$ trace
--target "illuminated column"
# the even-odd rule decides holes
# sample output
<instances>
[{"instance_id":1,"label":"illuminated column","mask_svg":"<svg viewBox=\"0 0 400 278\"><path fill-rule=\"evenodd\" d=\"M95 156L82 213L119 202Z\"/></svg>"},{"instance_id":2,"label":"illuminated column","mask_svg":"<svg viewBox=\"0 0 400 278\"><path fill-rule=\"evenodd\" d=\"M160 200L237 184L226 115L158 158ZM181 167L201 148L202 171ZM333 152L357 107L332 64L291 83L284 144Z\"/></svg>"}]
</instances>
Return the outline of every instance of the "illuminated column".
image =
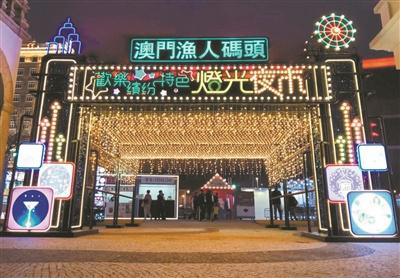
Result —
<instances>
[{"instance_id":1,"label":"illuminated column","mask_svg":"<svg viewBox=\"0 0 400 278\"><path fill-rule=\"evenodd\" d=\"M40 127L41 125L40 138L40 143L44 143L46 142L48 127L49 129L50 125L49 121L47 117L45 117L41 120Z\"/></svg>"},{"instance_id":2,"label":"illuminated column","mask_svg":"<svg viewBox=\"0 0 400 278\"><path fill-rule=\"evenodd\" d=\"M347 150L348 160L350 163L354 163L354 150L353 143L351 126L350 115L351 107L349 103L347 102L343 102L340 108L342 112L344 125L345 133L347 144Z\"/></svg>"},{"instance_id":3,"label":"illuminated column","mask_svg":"<svg viewBox=\"0 0 400 278\"><path fill-rule=\"evenodd\" d=\"M56 128L58 117L58 113L61 108L61 107L59 103L60 102L54 101L50 108L52 112L50 128L50 133L46 160L51 162L53 153L53 148L55 136Z\"/></svg>"},{"instance_id":4,"label":"illuminated column","mask_svg":"<svg viewBox=\"0 0 400 278\"><path fill-rule=\"evenodd\" d=\"M63 160L61 155L62 151L63 145L66 141L64 136L63 134L59 134L56 139L56 160L60 162L64 161Z\"/></svg>"},{"instance_id":5,"label":"illuminated column","mask_svg":"<svg viewBox=\"0 0 400 278\"><path fill-rule=\"evenodd\" d=\"M362 125L360 119L357 117L353 119L352 123L351 127L352 126L354 133L355 144L359 144L363 143L364 139L363 141L362 129Z\"/></svg>"},{"instance_id":6,"label":"illuminated column","mask_svg":"<svg viewBox=\"0 0 400 278\"><path fill-rule=\"evenodd\" d=\"M343 164L346 160L346 149L345 151L346 140L345 140L342 135L338 136L336 140L336 144L338 145L339 157L338 163L341 164Z\"/></svg>"}]
</instances>

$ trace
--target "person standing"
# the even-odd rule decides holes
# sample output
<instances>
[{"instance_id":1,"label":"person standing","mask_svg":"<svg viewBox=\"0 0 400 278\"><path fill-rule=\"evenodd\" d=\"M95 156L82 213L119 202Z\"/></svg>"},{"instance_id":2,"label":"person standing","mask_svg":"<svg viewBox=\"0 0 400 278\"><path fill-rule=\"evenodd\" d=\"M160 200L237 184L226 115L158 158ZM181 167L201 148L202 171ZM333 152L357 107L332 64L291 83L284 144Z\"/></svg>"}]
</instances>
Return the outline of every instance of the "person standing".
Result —
<instances>
[{"instance_id":1,"label":"person standing","mask_svg":"<svg viewBox=\"0 0 400 278\"><path fill-rule=\"evenodd\" d=\"M152 218L151 214L151 210L152 198L150 194L150 190L147 190L147 194L145 196L143 200L144 218L145 221L149 215L150 220Z\"/></svg>"},{"instance_id":2,"label":"person standing","mask_svg":"<svg viewBox=\"0 0 400 278\"><path fill-rule=\"evenodd\" d=\"M274 215L275 220L277 220L277 212L279 212L279 219L282 220L282 213L281 202L281 198L280 198L282 195L280 191L279 191L277 186L276 188L275 186L274 191L271 192L272 203L273 207Z\"/></svg>"},{"instance_id":3,"label":"person standing","mask_svg":"<svg viewBox=\"0 0 400 278\"><path fill-rule=\"evenodd\" d=\"M288 200L289 216L291 220L295 220L297 221L296 213L295 213L298 203L296 199L293 195L289 195ZM288 192L288 194L291 194L291 192Z\"/></svg>"},{"instance_id":4,"label":"person standing","mask_svg":"<svg viewBox=\"0 0 400 278\"><path fill-rule=\"evenodd\" d=\"M213 214L213 205L214 207L213 195L211 191L212 190L207 190L206 195L206 204L207 218L210 222L212 220Z\"/></svg>"},{"instance_id":5,"label":"person standing","mask_svg":"<svg viewBox=\"0 0 400 278\"><path fill-rule=\"evenodd\" d=\"M165 200L164 195L162 191L163 190L160 190L158 195L157 198L158 216L159 219L166 220L165 213Z\"/></svg>"},{"instance_id":6,"label":"person standing","mask_svg":"<svg viewBox=\"0 0 400 278\"><path fill-rule=\"evenodd\" d=\"M198 211L199 205L197 192L195 192L192 199L192 205L193 211L192 215L193 219L197 219L198 221L199 217L198 215L199 215Z\"/></svg>"},{"instance_id":7,"label":"person standing","mask_svg":"<svg viewBox=\"0 0 400 278\"><path fill-rule=\"evenodd\" d=\"M201 221L205 218L206 204L206 197L203 190L200 190L200 193L198 197L198 204L200 212L199 222L200 221Z\"/></svg>"}]
</instances>

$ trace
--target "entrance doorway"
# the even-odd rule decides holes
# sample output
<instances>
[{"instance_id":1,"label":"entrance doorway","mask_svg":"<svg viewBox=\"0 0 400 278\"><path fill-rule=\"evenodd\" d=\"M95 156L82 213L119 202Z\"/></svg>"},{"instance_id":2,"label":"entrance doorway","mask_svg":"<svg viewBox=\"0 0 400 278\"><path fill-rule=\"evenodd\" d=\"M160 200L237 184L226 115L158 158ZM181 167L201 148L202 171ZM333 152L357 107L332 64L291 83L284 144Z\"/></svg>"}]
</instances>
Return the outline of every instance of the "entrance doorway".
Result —
<instances>
[{"instance_id":1,"label":"entrance doorway","mask_svg":"<svg viewBox=\"0 0 400 278\"><path fill-rule=\"evenodd\" d=\"M222 104L124 105L114 106L94 105L81 108L80 129L81 153L96 153L96 170L90 169L90 160L82 156L77 166L85 169L85 176L83 188L98 187L103 191L115 192L116 176L120 179L121 194L131 197L136 175L179 175L179 193L176 201L180 207L178 218L191 218L192 201L193 195L203 189L210 189L220 193L222 210L227 209L225 202L228 196L234 196L235 200L230 202L231 218L239 217L233 203L240 199L238 193L257 189L266 191L268 187L281 186L284 181L295 190L305 184L304 168L308 166L310 185L315 177L315 162L305 166L303 159L303 153L311 151L320 139L317 106L287 105L233 104ZM114 196L99 191L95 196L96 220L112 218ZM129 219L132 207L131 200L127 198L120 198L119 215L120 219ZM227 186L213 186L209 184L217 173ZM88 198L81 198L82 202L87 202ZM96 175L96 180L90 177Z\"/></svg>"}]
</instances>

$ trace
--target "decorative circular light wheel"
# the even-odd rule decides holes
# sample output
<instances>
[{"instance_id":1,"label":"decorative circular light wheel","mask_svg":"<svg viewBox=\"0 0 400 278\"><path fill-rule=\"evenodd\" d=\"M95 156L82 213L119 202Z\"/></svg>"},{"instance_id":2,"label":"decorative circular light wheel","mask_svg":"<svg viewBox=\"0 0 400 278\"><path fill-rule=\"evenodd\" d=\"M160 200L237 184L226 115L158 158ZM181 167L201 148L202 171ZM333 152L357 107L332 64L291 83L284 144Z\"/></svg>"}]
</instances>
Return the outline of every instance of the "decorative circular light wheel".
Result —
<instances>
[{"instance_id":1,"label":"decorative circular light wheel","mask_svg":"<svg viewBox=\"0 0 400 278\"><path fill-rule=\"evenodd\" d=\"M337 15L333 13L328 16L322 16L320 20L315 23L316 27L314 33L317 37L317 41L323 44L327 49L331 48L338 51L344 48L348 48L351 42L355 41L355 36L356 30L353 26L353 22L345 17L344 15Z\"/></svg>"}]
</instances>

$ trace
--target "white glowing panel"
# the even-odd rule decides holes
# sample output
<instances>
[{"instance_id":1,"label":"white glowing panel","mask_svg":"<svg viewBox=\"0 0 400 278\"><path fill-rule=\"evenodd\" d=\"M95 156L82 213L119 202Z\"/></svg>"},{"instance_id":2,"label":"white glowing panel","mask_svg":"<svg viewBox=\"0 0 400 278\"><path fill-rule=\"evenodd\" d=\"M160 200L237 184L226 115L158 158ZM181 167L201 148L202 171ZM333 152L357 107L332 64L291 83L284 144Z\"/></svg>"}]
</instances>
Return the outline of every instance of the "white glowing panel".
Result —
<instances>
[{"instance_id":1,"label":"white glowing panel","mask_svg":"<svg viewBox=\"0 0 400 278\"><path fill-rule=\"evenodd\" d=\"M28 143L23 143L19 145L17 163L16 165L17 169L39 169L42 165L43 160L45 151L45 147L44 144Z\"/></svg>"},{"instance_id":2,"label":"white glowing panel","mask_svg":"<svg viewBox=\"0 0 400 278\"><path fill-rule=\"evenodd\" d=\"M54 192L54 198L58 199L62 199L66 200L71 198L73 190L74 176L75 168L73 163L44 163L42 167L39 172L38 185L41 186L45 186L53 188Z\"/></svg>"},{"instance_id":3,"label":"white glowing panel","mask_svg":"<svg viewBox=\"0 0 400 278\"><path fill-rule=\"evenodd\" d=\"M362 144L358 146L358 158L359 164L361 169L367 171L387 171L387 163L385 149L383 145L379 144Z\"/></svg>"},{"instance_id":4,"label":"white glowing panel","mask_svg":"<svg viewBox=\"0 0 400 278\"><path fill-rule=\"evenodd\" d=\"M364 189L362 172L358 165L328 165L326 168L326 174L328 190L328 197L331 202L346 202L346 196L349 191L362 190Z\"/></svg>"},{"instance_id":5,"label":"white glowing panel","mask_svg":"<svg viewBox=\"0 0 400 278\"><path fill-rule=\"evenodd\" d=\"M25 231L32 232L45 232L50 228L52 216L54 193L52 188L44 187L17 187L12 190L10 205L9 215L7 223L7 231L16 231L21 232Z\"/></svg>"},{"instance_id":6,"label":"white glowing panel","mask_svg":"<svg viewBox=\"0 0 400 278\"><path fill-rule=\"evenodd\" d=\"M395 236L397 233L396 220L392 197L390 191L378 190L372 191L350 191L347 196L349 221L350 223L351 233L355 236Z\"/></svg>"}]
</instances>

